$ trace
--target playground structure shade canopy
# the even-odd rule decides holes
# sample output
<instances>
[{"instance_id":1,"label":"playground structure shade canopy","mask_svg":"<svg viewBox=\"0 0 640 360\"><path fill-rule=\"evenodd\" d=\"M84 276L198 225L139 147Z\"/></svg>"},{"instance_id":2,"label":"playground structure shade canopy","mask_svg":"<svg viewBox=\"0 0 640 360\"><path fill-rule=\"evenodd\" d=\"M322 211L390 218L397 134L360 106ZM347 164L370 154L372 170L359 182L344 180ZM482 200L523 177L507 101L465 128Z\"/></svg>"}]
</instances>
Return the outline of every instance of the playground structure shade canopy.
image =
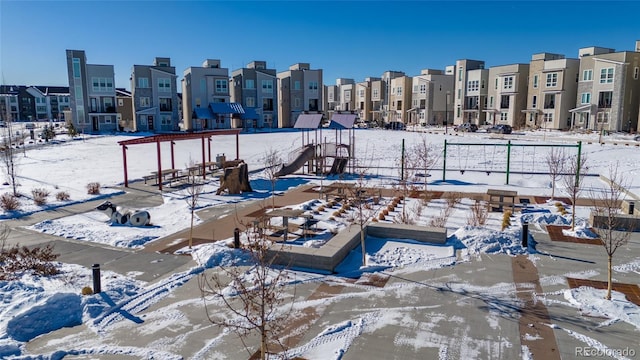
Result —
<instances>
[{"instance_id":1,"label":"playground structure shade canopy","mask_svg":"<svg viewBox=\"0 0 640 360\"><path fill-rule=\"evenodd\" d=\"M358 115L352 114L334 114L331 119L331 124L330 122L329 128L336 129L352 129Z\"/></svg>"},{"instance_id":2,"label":"playground structure shade canopy","mask_svg":"<svg viewBox=\"0 0 640 360\"><path fill-rule=\"evenodd\" d=\"M256 108L246 108L245 110L244 108L244 113L241 114L241 119L246 120L258 120L259 118L259 116L256 110Z\"/></svg>"},{"instance_id":3,"label":"playground structure shade canopy","mask_svg":"<svg viewBox=\"0 0 640 360\"><path fill-rule=\"evenodd\" d=\"M235 103L210 103L209 106L211 110L214 114L244 114L245 112L241 104Z\"/></svg>"},{"instance_id":4,"label":"playground structure shade canopy","mask_svg":"<svg viewBox=\"0 0 640 360\"><path fill-rule=\"evenodd\" d=\"M319 128L322 120L322 114L300 114L298 117L294 126L294 128L309 129L315 129Z\"/></svg>"}]
</instances>

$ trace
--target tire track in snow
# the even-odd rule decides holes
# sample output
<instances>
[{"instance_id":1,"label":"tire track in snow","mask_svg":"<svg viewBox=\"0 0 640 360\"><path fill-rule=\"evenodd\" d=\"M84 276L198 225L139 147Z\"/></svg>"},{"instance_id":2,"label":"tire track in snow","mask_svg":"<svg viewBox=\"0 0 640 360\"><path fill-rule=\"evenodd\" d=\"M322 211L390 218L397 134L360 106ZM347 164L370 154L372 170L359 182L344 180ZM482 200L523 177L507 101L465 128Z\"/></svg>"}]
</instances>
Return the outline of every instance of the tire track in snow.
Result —
<instances>
[{"instance_id":1,"label":"tire track in snow","mask_svg":"<svg viewBox=\"0 0 640 360\"><path fill-rule=\"evenodd\" d=\"M103 331L111 325L125 318L130 318L133 322L143 321L133 315L146 309L150 306L155 303L168 294L174 289L184 284L194 276L205 270L201 267L197 267L185 272L175 274L168 279L138 294L124 300L108 309L105 313L93 321L93 325L98 333Z\"/></svg>"}]
</instances>

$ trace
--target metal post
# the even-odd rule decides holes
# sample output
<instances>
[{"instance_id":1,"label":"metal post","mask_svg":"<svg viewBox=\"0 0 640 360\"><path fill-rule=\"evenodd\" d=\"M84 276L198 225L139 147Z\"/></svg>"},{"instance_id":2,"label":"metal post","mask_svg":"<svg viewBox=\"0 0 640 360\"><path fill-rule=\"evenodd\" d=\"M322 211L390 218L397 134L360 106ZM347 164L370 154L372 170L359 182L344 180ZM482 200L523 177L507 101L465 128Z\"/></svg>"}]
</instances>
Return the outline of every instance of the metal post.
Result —
<instances>
[{"instance_id":1,"label":"metal post","mask_svg":"<svg viewBox=\"0 0 640 360\"><path fill-rule=\"evenodd\" d=\"M240 232L239 228L235 228L234 231L234 248L238 249L239 247L240 249Z\"/></svg>"},{"instance_id":2,"label":"metal post","mask_svg":"<svg viewBox=\"0 0 640 360\"><path fill-rule=\"evenodd\" d=\"M405 158L405 139L402 139L401 156L401 182L404 183L404 176Z\"/></svg>"},{"instance_id":3,"label":"metal post","mask_svg":"<svg viewBox=\"0 0 640 360\"><path fill-rule=\"evenodd\" d=\"M578 141L578 155L576 165L576 180L575 185L577 189L579 186L580 177L581 165L581 146L582 142L580 141Z\"/></svg>"},{"instance_id":4,"label":"metal post","mask_svg":"<svg viewBox=\"0 0 640 360\"><path fill-rule=\"evenodd\" d=\"M529 235L528 228L528 223L523 223L522 226L522 238L521 240L523 249L524 248L528 248L528 233Z\"/></svg>"},{"instance_id":5,"label":"metal post","mask_svg":"<svg viewBox=\"0 0 640 360\"><path fill-rule=\"evenodd\" d=\"M446 161L447 143L447 139L445 139L444 142L443 161L443 171L442 180L443 182L446 181Z\"/></svg>"},{"instance_id":6,"label":"metal post","mask_svg":"<svg viewBox=\"0 0 640 360\"><path fill-rule=\"evenodd\" d=\"M506 174L506 185L509 185L510 165L510 157L511 145L511 141L509 140L507 144L507 155Z\"/></svg>"},{"instance_id":7,"label":"metal post","mask_svg":"<svg viewBox=\"0 0 640 360\"><path fill-rule=\"evenodd\" d=\"M100 293L101 291L100 267L100 264L93 264L92 268L93 278L93 290L94 294Z\"/></svg>"}]
</instances>

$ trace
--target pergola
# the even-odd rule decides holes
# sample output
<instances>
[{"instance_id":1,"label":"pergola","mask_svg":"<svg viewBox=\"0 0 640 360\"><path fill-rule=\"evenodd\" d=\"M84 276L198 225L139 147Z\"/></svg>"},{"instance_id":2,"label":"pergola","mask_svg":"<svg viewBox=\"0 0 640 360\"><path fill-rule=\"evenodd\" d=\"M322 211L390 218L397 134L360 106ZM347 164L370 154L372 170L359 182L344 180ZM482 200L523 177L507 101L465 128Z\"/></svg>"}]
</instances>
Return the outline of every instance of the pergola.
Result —
<instances>
[{"instance_id":1,"label":"pergola","mask_svg":"<svg viewBox=\"0 0 640 360\"><path fill-rule=\"evenodd\" d=\"M219 135L236 135L236 159L239 159L239 134L242 129L225 129L223 130L217 130L188 133L164 134L150 136L128 140L120 141L117 143L122 146L124 174L124 186L128 188L127 155L127 146L131 145L157 143L157 163L158 185L160 190L162 190L162 181L159 179L162 173L161 152L160 144L163 142L170 142L171 146L171 167L175 169L174 152L175 141L184 140L201 139L202 147L202 177L206 178L205 140L208 139L208 158L211 163L211 137Z\"/></svg>"}]
</instances>

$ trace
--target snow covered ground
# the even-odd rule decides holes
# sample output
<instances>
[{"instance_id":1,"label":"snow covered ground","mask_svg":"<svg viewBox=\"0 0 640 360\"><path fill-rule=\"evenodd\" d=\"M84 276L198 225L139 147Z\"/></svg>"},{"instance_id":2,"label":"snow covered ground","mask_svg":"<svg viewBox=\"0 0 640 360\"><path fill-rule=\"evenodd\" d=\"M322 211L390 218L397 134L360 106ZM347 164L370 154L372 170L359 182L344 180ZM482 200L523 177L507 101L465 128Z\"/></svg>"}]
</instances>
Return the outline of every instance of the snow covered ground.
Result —
<instances>
[{"instance_id":1,"label":"snow covered ground","mask_svg":"<svg viewBox=\"0 0 640 360\"><path fill-rule=\"evenodd\" d=\"M138 358L237 358L222 350L234 335L186 320L180 306L193 306L201 302L195 291L186 299L172 301L196 276L237 260L242 253L219 243L194 247L194 268L151 283L138 282L131 274L106 273L103 285L105 295L80 296L81 288L91 283L91 270L72 264L60 264L61 275L45 278L25 274L15 281L0 281L0 357L57 359L66 355L109 354ZM499 319L513 315L502 305L519 306L513 285L474 283L473 276L456 283L454 272L467 266L482 268L485 256L528 254L534 263L546 264L538 254L520 246L520 222L530 222L532 231L543 231L545 224L570 224L570 214L561 215L552 203L532 206L533 211L513 216L511 227L501 231L502 214L491 213L485 226L475 227L466 224L473 202L464 193L483 193L490 188L516 190L520 194L549 196L551 192L549 176L531 174L546 171L543 158L546 149L513 148L509 186L505 182L506 147L494 145L505 143L486 134L478 133L446 137L449 143L487 143L487 148L449 144L447 159L446 181L442 181L442 170L432 170L427 187L433 191L455 191L463 194L447 218L448 242L441 246L420 243L407 239L369 239L366 254L371 273L389 273L404 277L433 276L447 270L443 286L458 296L472 292L483 298L499 298L501 305L492 305L487 322L491 328L507 327ZM123 180L122 151L116 142L133 136L103 136L72 140L61 135L58 144L32 147L18 157L19 192L23 194L20 211L0 214L2 219L10 219L97 198L87 194L86 184L97 181L102 185L100 198L118 194ZM357 283L352 285L335 276L294 272L298 286L311 288L319 282L336 283L349 289L327 302L339 307L339 302L355 297L374 299L363 303L360 313L351 311L345 321L318 324L322 329L305 337L303 342L288 353L310 359L338 359L350 351L358 351L358 339L386 327L419 321L419 315L402 299L398 309L380 310L372 301L418 295L418 289L398 281L381 288L365 288ZM162 205L145 209L152 213L152 226L141 228L111 225L106 215L97 211L32 224L29 229L89 243L99 243L122 248L136 249L165 236L188 227L190 218L184 191L165 191ZM368 186L397 186L402 140L408 150L423 137L441 151L446 136L439 134L370 130L357 130L356 134L356 155L369 169ZM597 143L597 136L550 132L532 132L508 137L514 143L538 143L574 144L581 139L588 162L588 174L605 174L613 159L619 160L620 169L627 177L631 192L640 193L640 148ZM542 294L548 302L580 309L578 316L607 316L607 327L626 322L635 332L640 329L640 309L616 292L612 301L601 301L602 292L590 288L568 289L565 284L563 291ZM529 349L516 342L505 341L454 351L457 334L430 336L401 332L396 339L397 346L410 346L415 349L436 348L439 359L470 358L492 353L492 345L530 359ZM198 330L207 329L217 336L187 356L167 342L160 346L115 345L119 330L146 331L151 334L173 327L187 329L195 326ZM285 161L288 153L301 145L300 132L279 132L240 135L240 157L248 163L250 170L263 168L266 151L276 149ZM271 185L263 171L257 171L250 176L256 194L236 196L214 195L219 184L215 180L206 183L199 209L269 196ZM156 169L155 144L130 146L128 150L128 179L139 179ZM417 199L409 199L400 206L414 213L415 225L428 225L446 209L446 200L435 199L421 205ZM319 246L329 234L347 227L349 215L331 219L330 211L315 215L324 233L302 246ZM175 142L176 167L184 167L201 157L200 140ZM70 193L71 201L50 200L46 206L35 206L29 197L33 188L44 188L52 194L62 190ZM235 136L213 137L212 152L233 157L235 153ZM337 272L347 274L360 269L361 250L358 246L339 267ZM617 265L616 274L640 273L640 257L627 254L624 263ZM332 181L356 181L352 178L293 176L295 183L327 184ZM588 176L582 197L605 186L597 176ZM72 327L83 336L55 339L50 337L63 327ZM448 323L464 323L466 319L423 309ZM583 344L592 346L596 340L572 330ZM576 213L584 225L590 209L580 206ZM31 353L28 346L46 338L47 344L40 343L38 353ZM325 304L296 301L297 309ZM321 199L312 204L299 204L302 209L326 205ZM596 277L607 270L601 265L600 270L588 272L586 278ZM583 226L578 228L578 235L591 236ZM397 210L384 221L391 221L401 215ZM555 196L566 196L559 183ZM169 157L164 156L163 167L170 168ZM9 192L9 186L2 185L0 193ZM168 145L163 145L162 154L169 154ZM327 130L324 135L330 138L335 134ZM442 156L435 168L442 169ZM565 300L555 300L561 293ZM600 342L599 348L608 348Z\"/></svg>"}]
</instances>

